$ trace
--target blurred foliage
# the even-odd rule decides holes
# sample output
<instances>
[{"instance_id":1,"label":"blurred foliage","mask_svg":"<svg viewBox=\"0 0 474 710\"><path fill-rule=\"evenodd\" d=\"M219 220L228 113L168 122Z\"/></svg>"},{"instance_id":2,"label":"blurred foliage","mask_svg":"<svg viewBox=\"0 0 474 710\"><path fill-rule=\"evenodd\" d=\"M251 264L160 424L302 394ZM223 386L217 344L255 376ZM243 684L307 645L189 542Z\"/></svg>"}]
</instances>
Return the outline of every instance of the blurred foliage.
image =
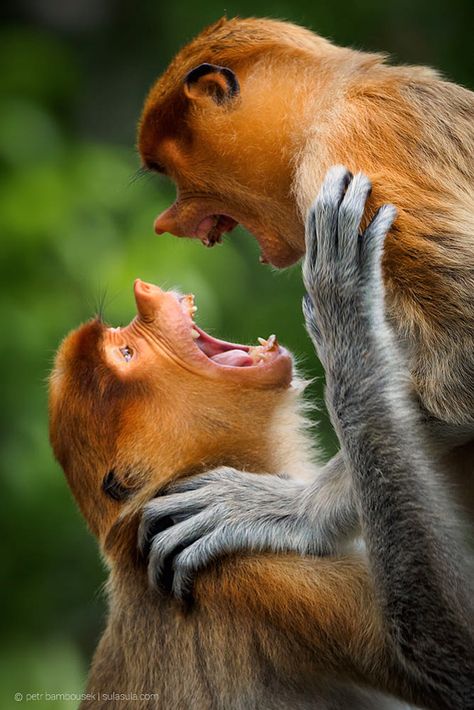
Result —
<instances>
[{"instance_id":1,"label":"blurred foliage","mask_svg":"<svg viewBox=\"0 0 474 710\"><path fill-rule=\"evenodd\" d=\"M177 49L205 25L224 14L224 7L214 0L167 3L108 0L17 0L14 5L3 4L0 34L0 231L2 243L0 309L6 344L1 351L3 406L1 411L2 479L2 650L0 656L0 707L14 707L13 692L79 692L102 624L104 602L101 589L105 576L94 542L86 530L49 449L47 427L47 377L55 349L66 332L92 315L103 302L107 319L114 324L126 323L133 314L132 281L137 276L167 286L179 285L198 296L200 322L223 337L251 342L274 331L299 357L310 376L322 374L302 328L300 311L301 287L298 268L281 274L259 265L257 244L240 230L225 240L225 246L206 251L199 243L152 235L152 218L172 200L173 188L159 178L132 179L139 163L133 147L135 124L147 89ZM388 50L401 61L432 64L466 86L473 83L471 27L473 6L470 0L400 0L396 3L365 0L338 3L244 0L225 4L227 15L256 15L282 17L306 24L336 41L372 50ZM334 438L321 411L321 434L326 451L334 450ZM321 398L321 378L312 387L312 396ZM54 707L75 707L75 702L57 701ZM34 707L51 707L51 702L39 701Z\"/></svg>"}]
</instances>

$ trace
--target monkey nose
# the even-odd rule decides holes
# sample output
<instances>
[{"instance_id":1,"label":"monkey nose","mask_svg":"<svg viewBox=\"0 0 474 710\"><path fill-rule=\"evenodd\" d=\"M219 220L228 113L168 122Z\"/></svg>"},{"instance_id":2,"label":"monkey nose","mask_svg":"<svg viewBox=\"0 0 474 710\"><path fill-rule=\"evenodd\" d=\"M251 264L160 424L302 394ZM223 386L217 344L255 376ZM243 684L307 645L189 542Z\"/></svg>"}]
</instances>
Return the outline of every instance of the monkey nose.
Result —
<instances>
[{"instance_id":1,"label":"monkey nose","mask_svg":"<svg viewBox=\"0 0 474 710\"><path fill-rule=\"evenodd\" d=\"M154 230L156 234L160 235L164 233L169 233L179 237L186 236L178 224L176 216L176 204L173 205L160 214L156 219L154 223Z\"/></svg>"},{"instance_id":2,"label":"monkey nose","mask_svg":"<svg viewBox=\"0 0 474 710\"><path fill-rule=\"evenodd\" d=\"M136 279L134 283L134 294L139 316L145 321L149 322L154 320L157 310L160 297L163 295L163 291L158 286L145 282L140 279Z\"/></svg>"}]
</instances>

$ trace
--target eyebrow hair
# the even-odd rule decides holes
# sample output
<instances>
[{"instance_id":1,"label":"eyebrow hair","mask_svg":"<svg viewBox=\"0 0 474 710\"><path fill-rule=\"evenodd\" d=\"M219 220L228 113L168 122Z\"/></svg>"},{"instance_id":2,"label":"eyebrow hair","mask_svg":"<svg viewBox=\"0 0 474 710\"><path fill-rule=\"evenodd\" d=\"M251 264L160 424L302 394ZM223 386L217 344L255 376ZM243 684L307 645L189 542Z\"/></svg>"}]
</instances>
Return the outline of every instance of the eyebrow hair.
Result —
<instances>
[{"instance_id":1,"label":"eyebrow hair","mask_svg":"<svg viewBox=\"0 0 474 710\"><path fill-rule=\"evenodd\" d=\"M148 163L141 166L133 173L129 180L129 184L132 184L144 178L153 174L158 174L168 176L168 174L164 166L153 161L149 161Z\"/></svg>"}]
</instances>

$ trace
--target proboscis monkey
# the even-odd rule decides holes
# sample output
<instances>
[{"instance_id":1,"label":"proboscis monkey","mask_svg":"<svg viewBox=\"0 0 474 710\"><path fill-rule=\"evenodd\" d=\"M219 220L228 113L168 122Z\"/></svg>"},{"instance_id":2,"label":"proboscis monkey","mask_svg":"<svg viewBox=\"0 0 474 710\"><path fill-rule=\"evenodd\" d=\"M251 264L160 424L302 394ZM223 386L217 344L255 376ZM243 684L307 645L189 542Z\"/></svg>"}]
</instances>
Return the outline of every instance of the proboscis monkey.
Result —
<instances>
[{"instance_id":1,"label":"proboscis monkey","mask_svg":"<svg viewBox=\"0 0 474 710\"><path fill-rule=\"evenodd\" d=\"M144 502L152 513L156 494L173 481L216 465L250 470L275 515L285 519L289 535L306 532L282 505L281 488L301 484L301 477L315 472L305 418L298 405L299 383L292 380L292 357L274 340L252 347L215 340L194 324L194 299L138 281L134 284L138 315L126 328L111 328L95 319L68 336L58 352L50 386L50 431L52 446L91 530L96 534L110 567L108 624L94 657L87 690L92 695L81 707L189 708L262 709L380 710L400 706L385 693L430 708L468 708L472 697L472 667L468 607L456 558L445 553L453 537L442 514L446 509L426 469L425 455L416 442L417 422L403 383L403 371L394 348L384 348L392 335L384 321L380 263L383 239L394 217L391 208L383 208L364 231L363 250L359 250L358 227L367 194L367 181L355 180L340 204L349 180L345 172L332 176L309 218L308 251L304 272L308 295L305 304L306 321L328 373L328 404L339 432L345 463L373 506L380 495L386 517L395 516L402 543L393 553L400 555L408 537L411 551L398 578L398 559L382 560L375 536L368 538L369 551L395 585L387 598L376 595L363 553L348 547L345 557L324 558L267 554L230 557L205 571L196 581L192 604L188 608L148 583L146 562L136 549L137 530ZM394 588L403 580L412 585L414 575L422 575L427 587L416 604L422 609L429 594L430 613L437 616L438 634L425 636ZM400 644L416 634L431 652L430 643L441 641L439 675L427 677L416 661L425 648L412 649L413 659L407 659L394 641L391 615L402 612ZM356 362L347 363L338 347L350 337ZM405 506L402 500L407 479L414 489L414 505ZM142 548L149 544L147 522L141 523ZM402 422L391 399L393 390L405 415ZM191 534L203 531L198 513ZM270 481L278 483L269 501ZM431 551L439 552L434 570ZM232 468L226 469L231 480L236 477Z\"/></svg>"},{"instance_id":2,"label":"proboscis monkey","mask_svg":"<svg viewBox=\"0 0 474 710\"><path fill-rule=\"evenodd\" d=\"M447 81L429 68L388 65L383 56L335 46L304 28L273 20L251 19L220 20L182 49L149 93L140 122L138 143L144 167L167 174L177 185L177 201L156 220L155 231L199 238L212 245L239 221L258 238L264 259L281 268L294 262L305 253L303 220L329 166L343 163L354 173L362 170L373 183L363 227L381 202L395 203L398 215L386 243L383 264L386 315L409 368L411 385L423 422L431 457L437 460L464 509L474 513L474 174L474 93ZM308 487L281 485L281 509L298 512L309 500L312 513L305 536L289 536L284 518L277 516L253 476L217 470L195 481L192 497L184 484L175 486L171 500L157 500L148 522L158 525L163 512L171 507L180 524L157 535L150 564L160 576L160 549L175 555L175 591L179 596L186 580L225 551L287 549L325 553L335 551L339 540L354 531L361 519L365 536L375 535L365 489L357 492L340 453ZM206 533L193 542L191 555L185 535L192 523L197 504ZM383 537L385 556L390 559L401 542L388 529ZM377 578L382 591L390 584L388 578ZM411 485L403 495L412 496Z\"/></svg>"}]
</instances>

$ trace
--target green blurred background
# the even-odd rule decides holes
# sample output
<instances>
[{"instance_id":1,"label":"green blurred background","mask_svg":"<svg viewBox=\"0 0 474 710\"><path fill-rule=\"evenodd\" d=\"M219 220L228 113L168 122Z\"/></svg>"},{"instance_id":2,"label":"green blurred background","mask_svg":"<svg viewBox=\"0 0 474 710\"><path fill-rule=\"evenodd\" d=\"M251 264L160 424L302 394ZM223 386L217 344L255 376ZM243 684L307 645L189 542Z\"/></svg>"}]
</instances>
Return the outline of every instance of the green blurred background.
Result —
<instances>
[{"instance_id":1,"label":"green blurred background","mask_svg":"<svg viewBox=\"0 0 474 710\"><path fill-rule=\"evenodd\" d=\"M13 6L3 2L0 38L0 214L2 299L0 305L5 343L1 350L3 399L1 444L2 488L0 518L2 522L0 708L16 707L13 693L81 692L88 663L103 623L104 603L102 588L105 576L94 541L85 528L48 446L46 380L56 346L67 331L89 317L104 300L106 317L114 324L126 323L133 313L131 286L135 276L169 286L180 285L198 296L200 322L221 336L249 342L275 331L299 356L308 375L322 375L302 327L300 311L301 288L298 268L280 274L258 264L258 247L242 230L225 239L225 246L206 251L200 243L153 235L152 220L172 200L173 188L159 177L132 180L139 163L134 146L136 123L146 91L177 49L207 24L224 15L262 15L289 19L306 25L341 44L391 52L399 62L432 64L460 83L473 87L472 42L473 0L369 0L306 3L302 0L219 3L215 0L177 2L108 0L16 0ZM321 411L323 446L327 452L334 450L334 438ZM35 707L75 707L75 701L35 701ZM312 396L321 398L321 378L312 388Z\"/></svg>"}]
</instances>

